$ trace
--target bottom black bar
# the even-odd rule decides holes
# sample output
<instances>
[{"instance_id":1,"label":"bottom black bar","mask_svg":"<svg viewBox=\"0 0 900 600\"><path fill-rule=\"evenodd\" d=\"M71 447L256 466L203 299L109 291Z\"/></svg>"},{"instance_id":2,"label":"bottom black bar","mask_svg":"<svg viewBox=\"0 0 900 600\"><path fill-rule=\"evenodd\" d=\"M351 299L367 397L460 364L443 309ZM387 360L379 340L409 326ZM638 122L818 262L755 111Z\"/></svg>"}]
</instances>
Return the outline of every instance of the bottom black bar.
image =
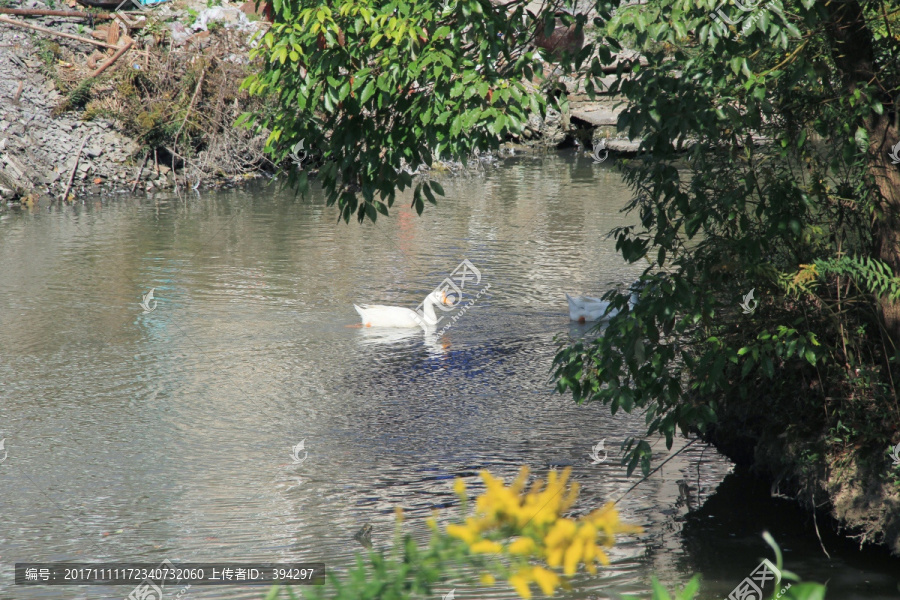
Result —
<instances>
[{"instance_id":1,"label":"bottom black bar","mask_svg":"<svg viewBox=\"0 0 900 600\"><path fill-rule=\"evenodd\" d=\"M249 584L322 585L325 580L326 568L324 563L173 563L167 560L160 563L15 563L15 584L20 585L144 585L159 589L166 585L215 585L220 584L245 585Z\"/></svg>"}]
</instances>

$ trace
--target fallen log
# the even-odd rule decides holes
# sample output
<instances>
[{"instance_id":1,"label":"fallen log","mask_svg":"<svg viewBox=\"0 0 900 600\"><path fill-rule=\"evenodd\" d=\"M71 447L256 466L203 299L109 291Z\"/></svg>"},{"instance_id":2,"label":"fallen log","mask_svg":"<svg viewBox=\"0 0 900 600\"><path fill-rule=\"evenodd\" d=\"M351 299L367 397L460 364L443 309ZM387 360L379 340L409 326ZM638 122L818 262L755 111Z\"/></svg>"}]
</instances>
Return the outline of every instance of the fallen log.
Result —
<instances>
[{"instance_id":1,"label":"fallen log","mask_svg":"<svg viewBox=\"0 0 900 600\"><path fill-rule=\"evenodd\" d=\"M11 19L7 17L0 16L0 23L3 23L15 26L34 30L51 35L72 39L85 43L109 48L118 49L118 46L109 44L88 38L57 31L47 28L29 24Z\"/></svg>"},{"instance_id":2,"label":"fallen log","mask_svg":"<svg viewBox=\"0 0 900 600\"><path fill-rule=\"evenodd\" d=\"M129 38L125 44L123 44L111 58L90 75L90 78L95 78L113 64L127 51L131 48L134 42Z\"/></svg>"},{"instance_id":3,"label":"fallen log","mask_svg":"<svg viewBox=\"0 0 900 600\"><path fill-rule=\"evenodd\" d=\"M17 178L12 174L6 172L0 165L0 192L5 191L10 192L15 196L19 197L23 196L28 192L19 183Z\"/></svg>"},{"instance_id":4,"label":"fallen log","mask_svg":"<svg viewBox=\"0 0 900 600\"><path fill-rule=\"evenodd\" d=\"M115 18L114 14L106 13L91 13L80 11L69 11L41 9L22 9L0 8L0 14L7 14L25 16L52 16L102 20L111 20Z\"/></svg>"}]
</instances>

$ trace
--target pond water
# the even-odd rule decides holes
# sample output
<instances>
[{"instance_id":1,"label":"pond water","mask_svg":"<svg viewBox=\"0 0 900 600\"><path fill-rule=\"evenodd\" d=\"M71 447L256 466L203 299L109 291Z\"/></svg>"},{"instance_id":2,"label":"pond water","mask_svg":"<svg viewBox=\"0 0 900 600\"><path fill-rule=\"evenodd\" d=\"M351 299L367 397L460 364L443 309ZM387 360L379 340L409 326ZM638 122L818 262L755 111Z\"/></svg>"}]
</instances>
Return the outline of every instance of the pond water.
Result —
<instances>
[{"instance_id":1,"label":"pond water","mask_svg":"<svg viewBox=\"0 0 900 600\"><path fill-rule=\"evenodd\" d=\"M0 598L125 598L129 587L14 587L11 564L28 561L324 562L331 569L344 570L362 548L352 537L367 522L376 548L390 545L396 507L404 508L407 529L424 541L424 520L438 507L443 523L458 513L451 482L462 476L477 493L481 468L510 480L523 464L542 477L551 466L570 466L582 487L577 513L617 499L624 520L644 525L647 534L621 538L597 576L578 576L564 598L617 598L626 593L647 594L651 573L671 586L703 573L703 599L723 598L770 553L758 534L768 528L783 545L788 568L811 580L830 581L830 599L898 598L900 564L877 551L864 553L823 532L832 560L824 557L810 521L789 502L774 499L713 449L696 443L626 495L638 477L627 478L619 460L622 440L643 432L643 418L580 405L554 392L549 376L556 335L582 335L583 329L569 324L564 292L596 295L638 277L644 266L624 264L607 232L634 219L620 212L630 193L611 166L571 155L514 159L481 174L443 179L447 197L420 217L408 208L411 194L401 194L392 217L363 225L339 223L318 192L304 200L273 185L187 196L107 197L48 211L8 210L0 214L0 431L8 457L0 464ZM476 301L441 335L359 328L354 303L383 303L414 308L465 260L477 269L480 280L466 280L464 303ZM182 598L262 599L263 587L193 587ZM515 598L506 585L487 588L451 581L456 598ZM587 454L604 439L609 459L594 465ZM663 441L653 439L656 465L670 454ZM139 302L152 288L155 295L144 310Z\"/></svg>"}]
</instances>

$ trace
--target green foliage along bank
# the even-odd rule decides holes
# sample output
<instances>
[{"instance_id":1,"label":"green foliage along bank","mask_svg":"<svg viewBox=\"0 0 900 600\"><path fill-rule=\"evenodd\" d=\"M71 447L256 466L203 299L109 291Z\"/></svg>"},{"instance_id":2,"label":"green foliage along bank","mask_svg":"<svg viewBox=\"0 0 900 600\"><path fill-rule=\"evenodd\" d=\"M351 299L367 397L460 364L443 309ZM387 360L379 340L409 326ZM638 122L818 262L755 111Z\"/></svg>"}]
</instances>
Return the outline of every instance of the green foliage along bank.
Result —
<instances>
[{"instance_id":1,"label":"green foliage along bank","mask_svg":"<svg viewBox=\"0 0 900 600\"><path fill-rule=\"evenodd\" d=\"M500 9L487 0L420 0L406 1L344 0L333 2L275 0L277 20L255 53L266 61L262 72L249 78L243 86L252 94L271 94L278 98L278 111L263 115L245 115L245 121L272 131L266 149L281 160L299 143L320 159L318 174L330 204L337 204L342 218L376 219L378 214L387 215L398 191L413 186L413 178L403 167L430 164L437 158L465 160L474 150L496 149L508 133L521 133L531 111L542 114L547 104L530 83L542 69L528 45L535 35L523 1L517 0ZM419 182L415 185L413 205L421 215L426 201L433 203L444 192L436 182ZM304 192L308 186L305 169L293 181Z\"/></svg>"},{"instance_id":2,"label":"green foliage along bank","mask_svg":"<svg viewBox=\"0 0 900 600\"><path fill-rule=\"evenodd\" d=\"M754 464L810 505L825 505L863 541L885 542L900 554L900 471L888 461L889 449L900 441L900 166L891 163L891 149L899 142L897 101L900 96L899 3L776 1L720 7L713 1L652 0L639 6L621 7L607 25L612 44L627 40L643 53L650 65L618 78L613 87L629 99L618 128L643 137L644 154L622 167L635 196L628 208L640 217L640 226L615 230L617 247L627 261L648 260L640 302L631 311L619 297L620 313L596 342L564 341L556 358L558 388L580 402L601 401L612 408L646 413L649 434L664 433L670 446L676 431L700 432L737 461ZM629 446L629 468L650 469L650 446L634 439ZM601 13L615 4L599 3Z\"/></svg>"}]
</instances>

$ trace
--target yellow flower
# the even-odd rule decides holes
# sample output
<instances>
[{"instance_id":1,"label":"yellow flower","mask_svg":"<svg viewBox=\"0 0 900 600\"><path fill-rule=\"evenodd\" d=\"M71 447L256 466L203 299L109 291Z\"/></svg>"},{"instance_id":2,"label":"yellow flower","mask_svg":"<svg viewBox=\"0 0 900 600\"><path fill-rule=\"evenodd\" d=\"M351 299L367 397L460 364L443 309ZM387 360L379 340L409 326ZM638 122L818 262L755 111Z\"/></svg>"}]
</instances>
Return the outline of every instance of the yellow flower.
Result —
<instances>
[{"instance_id":1,"label":"yellow flower","mask_svg":"<svg viewBox=\"0 0 900 600\"><path fill-rule=\"evenodd\" d=\"M464 496L466 492L466 486L465 481L461 478L456 478L454 484L453 488L455 493L459 496Z\"/></svg>"},{"instance_id":2,"label":"yellow flower","mask_svg":"<svg viewBox=\"0 0 900 600\"><path fill-rule=\"evenodd\" d=\"M547 555L546 562L548 566L553 567L558 567L562 564L565 547L557 547L547 551Z\"/></svg>"},{"instance_id":3,"label":"yellow flower","mask_svg":"<svg viewBox=\"0 0 900 600\"><path fill-rule=\"evenodd\" d=\"M576 526L575 522L569 519L558 519L553 525L544 540L544 545L549 548L559 546L567 543L574 535L576 531Z\"/></svg>"},{"instance_id":4,"label":"yellow flower","mask_svg":"<svg viewBox=\"0 0 900 600\"><path fill-rule=\"evenodd\" d=\"M453 524L448 525L446 530L448 535L458 538L470 545L474 543L477 538L478 532L474 531L468 526Z\"/></svg>"},{"instance_id":5,"label":"yellow flower","mask_svg":"<svg viewBox=\"0 0 900 600\"><path fill-rule=\"evenodd\" d=\"M526 600L530 599L532 595L529 587L529 583L532 579L532 568L528 567L519 570L517 573L510 577L509 582L519 595Z\"/></svg>"},{"instance_id":6,"label":"yellow flower","mask_svg":"<svg viewBox=\"0 0 900 600\"><path fill-rule=\"evenodd\" d=\"M520 500L518 494L514 492L512 488L505 487L502 481L495 478L487 471L482 471L481 475L487 489L486 493L479 497L476 501L476 511L487 516L498 519L502 524L516 518L520 508Z\"/></svg>"},{"instance_id":7,"label":"yellow flower","mask_svg":"<svg viewBox=\"0 0 900 600\"><path fill-rule=\"evenodd\" d=\"M529 586L530 582L536 582L544 594L550 596L554 594L555 588L561 586L561 579L556 573L542 567L524 567L511 577L509 581L512 586L521 597L525 599L530 599L532 595Z\"/></svg>"},{"instance_id":8,"label":"yellow flower","mask_svg":"<svg viewBox=\"0 0 900 600\"><path fill-rule=\"evenodd\" d=\"M576 502L579 490L577 482L568 486L571 470L551 471L545 481L537 480L524 492L530 471L524 466L509 487L485 470L480 473L486 489L475 501L475 515L466 519L463 525L447 525L447 535L463 540L473 554L479 553L542 558L546 566L523 566L510 576L509 583L523 599L528 600L533 597L529 585L535 582L546 595L552 595L557 587L567 588L567 582L561 575L574 575L581 563L591 573L596 573L597 563L608 565L610 560L602 548L615 544L615 534L643 532L640 527L621 523L613 502L577 520L562 517ZM501 533L512 537L507 546L482 536L495 537ZM464 481L457 478L453 490L463 498L466 490ZM481 576L482 583L494 584L494 578L487 573ZM429 519L429 527L436 526L436 519ZM550 569L561 569L561 573Z\"/></svg>"},{"instance_id":9,"label":"yellow flower","mask_svg":"<svg viewBox=\"0 0 900 600\"><path fill-rule=\"evenodd\" d=\"M582 559L589 573L595 574L596 572L595 558L599 557L599 549L592 539L584 542L583 556Z\"/></svg>"},{"instance_id":10,"label":"yellow flower","mask_svg":"<svg viewBox=\"0 0 900 600\"><path fill-rule=\"evenodd\" d=\"M563 567L565 575L574 575L578 564L581 560L584 543L582 540L575 539L572 543L566 550L564 554L564 562Z\"/></svg>"},{"instance_id":11,"label":"yellow flower","mask_svg":"<svg viewBox=\"0 0 900 600\"><path fill-rule=\"evenodd\" d=\"M597 527L604 530L605 534L610 538L609 543L613 543L613 536L617 533L642 533L644 529L639 526L621 523L613 502L609 502L603 507L594 511L587 516L584 520L591 523Z\"/></svg>"},{"instance_id":12,"label":"yellow flower","mask_svg":"<svg viewBox=\"0 0 900 600\"><path fill-rule=\"evenodd\" d=\"M494 585L496 581L493 575L486 573L480 576L480 580L482 584L487 585Z\"/></svg>"},{"instance_id":13,"label":"yellow flower","mask_svg":"<svg viewBox=\"0 0 900 600\"><path fill-rule=\"evenodd\" d=\"M587 522L582 522L581 526L580 526L576 535L577 538L585 540L590 540L592 541L596 539L597 532L597 528L593 523Z\"/></svg>"},{"instance_id":14,"label":"yellow flower","mask_svg":"<svg viewBox=\"0 0 900 600\"><path fill-rule=\"evenodd\" d=\"M532 571L532 576L545 595L550 596L554 594L555 588L560 585L560 579L558 575L552 571L539 567L534 567Z\"/></svg>"},{"instance_id":15,"label":"yellow flower","mask_svg":"<svg viewBox=\"0 0 900 600\"><path fill-rule=\"evenodd\" d=\"M438 530L438 526L437 521L434 517L429 517L426 521L425 520L426 524L431 530L436 531Z\"/></svg>"},{"instance_id":16,"label":"yellow flower","mask_svg":"<svg viewBox=\"0 0 900 600\"><path fill-rule=\"evenodd\" d=\"M510 487L511 491L516 495L520 495L527 481L529 470L528 466L522 466L519 474L516 479Z\"/></svg>"},{"instance_id":17,"label":"yellow flower","mask_svg":"<svg viewBox=\"0 0 900 600\"><path fill-rule=\"evenodd\" d=\"M502 545L494 541L486 540L482 540L472 544L471 543L469 550L473 553L500 553L503 549Z\"/></svg>"},{"instance_id":18,"label":"yellow flower","mask_svg":"<svg viewBox=\"0 0 900 600\"><path fill-rule=\"evenodd\" d=\"M523 526L530 522L540 525L551 523L574 503L578 495L579 487L577 483L572 484L568 494L563 494L572 469L568 468L563 471L561 478L556 471L550 471L545 489L542 481L537 481L523 500L523 506L519 513L518 525Z\"/></svg>"},{"instance_id":19,"label":"yellow flower","mask_svg":"<svg viewBox=\"0 0 900 600\"><path fill-rule=\"evenodd\" d=\"M536 545L533 539L529 537L520 537L516 539L509 545L508 550L511 554L522 555L527 555L534 551Z\"/></svg>"},{"instance_id":20,"label":"yellow flower","mask_svg":"<svg viewBox=\"0 0 900 600\"><path fill-rule=\"evenodd\" d=\"M395 507L395 513L397 521L402 523L404 519L404 516L402 507L397 506L399 507Z\"/></svg>"}]
</instances>

